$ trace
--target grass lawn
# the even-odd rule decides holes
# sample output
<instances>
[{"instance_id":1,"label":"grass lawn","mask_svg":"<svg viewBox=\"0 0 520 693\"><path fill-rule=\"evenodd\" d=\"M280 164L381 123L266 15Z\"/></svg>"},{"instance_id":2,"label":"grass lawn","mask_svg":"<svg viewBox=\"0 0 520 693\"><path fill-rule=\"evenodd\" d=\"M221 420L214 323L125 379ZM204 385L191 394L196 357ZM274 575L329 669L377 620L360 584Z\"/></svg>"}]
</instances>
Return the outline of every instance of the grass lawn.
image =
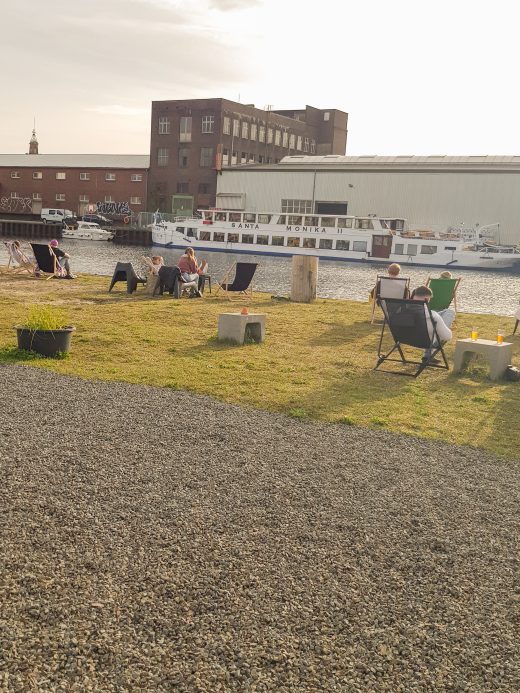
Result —
<instances>
[{"instance_id":1,"label":"grass lawn","mask_svg":"<svg viewBox=\"0 0 520 693\"><path fill-rule=\"evenodd\" d=\"M491 383L484 367L476 364L460 377L442 370L425 372L417 380L373 371L381 325L369 325L369 305L353 301L319 300L312 305L273 301L268 295L256 294L248 304L250 312L266 313L266 343L239 347L217 342L217 315L222 312L238 312L241 306L206 293L204 299L175 300L168 296L151 298L141 289L128 297L121 282L108 294L109 278L82 276L75 281L37 280L1 273L0 278L0 362L25 362L16 349L14 325L25 320L33 303L60 306L76 329L70 356L64 360L38 359L26 361L27 365L92 379L115 380L189 390L227 401L292 415L378 428L480 447L511 458L520 458L520 383ZM492 339L505 320L494 316L459 314L454 327L454 338L469 336L471 326L478 325L480 336ZM520 338L513 338L517 363ZM454 341L447 348L448 360L452 357Z\"/></svg>"}]
</instances>

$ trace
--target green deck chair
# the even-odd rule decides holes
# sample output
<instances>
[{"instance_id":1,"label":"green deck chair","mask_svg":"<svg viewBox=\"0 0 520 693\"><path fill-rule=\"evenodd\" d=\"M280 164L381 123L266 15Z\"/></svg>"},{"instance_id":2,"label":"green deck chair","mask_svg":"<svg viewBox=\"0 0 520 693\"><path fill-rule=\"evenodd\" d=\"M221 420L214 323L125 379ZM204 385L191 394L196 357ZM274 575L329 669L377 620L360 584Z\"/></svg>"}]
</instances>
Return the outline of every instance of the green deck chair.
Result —
<instances>
[{"instance_id":1,"label":"green deck chair","mask_svg":"<svg viewBox=\"0 0 520 693\"><path fill-rule=\"evenodd\" d=\"M426 284L431 290L433 294L432 298L428 302L431 310L438 311L448 309L452 302L457 312L457 305L456 296L457 288L461 278L453 278L449 279L441 278L431 278L429 277Z\"/></svg>"}]
</instances>

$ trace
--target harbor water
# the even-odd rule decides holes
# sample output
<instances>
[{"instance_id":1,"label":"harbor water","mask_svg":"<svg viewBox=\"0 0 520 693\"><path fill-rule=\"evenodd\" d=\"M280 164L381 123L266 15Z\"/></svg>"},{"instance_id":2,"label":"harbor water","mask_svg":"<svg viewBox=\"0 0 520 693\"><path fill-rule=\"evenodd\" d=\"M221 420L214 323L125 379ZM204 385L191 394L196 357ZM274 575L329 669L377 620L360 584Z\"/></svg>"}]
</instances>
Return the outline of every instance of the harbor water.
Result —
<instances>
[{"instance_id":1,"label":"harbor water","mask_svg":"<svg viewBox=\"0 0 520 693\"><path fill-rule=\"evenodd\" d=\"M512 273L452 269L453 275L462 277L458 292L458 309L463 312L484 313L511 316L517 310L520 298L520 275ZM146 272L141 259L143 255L161 254L167 265L175 265L181 254L181 250L116 244L109 242L80 241L63 239L59 246L70 255L73 272L111 276L117 261L132 262L138 271ZM334 298L367 301L369 292L375 282L377 274L387 272L384 265L349 262L320 260L318 274L318 296L325 298ZM209 271L214 281L221 279L224 273L235 260L259 263L254 282L255 290L272 294L289 295L291 279L291 259L283 257L210 252L198 255L199 260L205 257L209 263ZM411 287L423 284L429 276L438 276L441 270L434 268L419 268L403 267L402 275L411 277ZM0 265L6 265L8 259L4 244L0 242Z\"/></svg>"}]
</instances>

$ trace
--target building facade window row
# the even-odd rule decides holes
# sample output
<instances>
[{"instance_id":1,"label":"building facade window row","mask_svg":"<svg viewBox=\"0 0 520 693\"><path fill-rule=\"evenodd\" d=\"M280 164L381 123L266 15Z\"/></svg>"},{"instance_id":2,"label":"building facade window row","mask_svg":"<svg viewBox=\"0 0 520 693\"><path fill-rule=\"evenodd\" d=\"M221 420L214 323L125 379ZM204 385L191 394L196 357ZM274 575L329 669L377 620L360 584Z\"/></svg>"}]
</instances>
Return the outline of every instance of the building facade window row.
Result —
<instances>
[{"instance_id":1,"label":"building facade window row","mask_svg":"<svg viewBox=\"0 0 520 693\"><path fill-rule=\"evenodd\" d=\"M142 197L138 196L130 196L130 204L137 205L142 205ZM55 202L65 202L68 196L64 193L55 193ZM10 199L21 199L26 197L26 195L15 191L10 193ZM90 199L88 195L79 195L78 199L80 203L89 203ZM42 201L42 194L37 192L32 192L32 199L36 201ZM113 196L107 195L104 199L105 202L114 202Z\"/></svg>"},{"instance_id":2,"label":"building facade window row","mask_svg":"<svg viewBox=\"0 0 520 693\"><path fill-rule=\"evenodd\" d=\"M106 172L104 178L105 182L113 182L117 180L117 176L116 173L110 172ZM88 172L79 172L79 181L90 181L92 173ZM143 182L143 174L130 174L130 182ZM44 176L42 171L32 171L32 180L43 180ZM67 172L56 172L54 176L56 180L67 180ZM23 175L18 171L12 171L10 175L11 179L21 179Z\"/></svg>"},{"instance_id":3,"label":"building facade window row","mask_svg":"<svg viewBox=\"0 0 520 693\"><path fill-rule=\"evenodd\" d=\"M214 147L201 147L199 154L199 166L202 168L215 168L215 152ZM182 146L178 151L178 168L189 168L190 149ZM157 165L163 167L168 166L170 159L170 148L158 148L157 153Z\"/></svg>"}]
</instances>

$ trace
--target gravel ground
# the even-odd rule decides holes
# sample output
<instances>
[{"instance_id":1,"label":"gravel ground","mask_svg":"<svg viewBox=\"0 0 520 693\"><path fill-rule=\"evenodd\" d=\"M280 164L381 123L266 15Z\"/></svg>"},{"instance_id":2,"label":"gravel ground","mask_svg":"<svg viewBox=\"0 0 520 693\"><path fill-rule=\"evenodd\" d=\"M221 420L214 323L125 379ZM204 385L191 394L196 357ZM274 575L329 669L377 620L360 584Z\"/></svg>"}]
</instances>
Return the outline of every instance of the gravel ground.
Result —
<instances>
[{"instance_id":1,"label":"gravel ground","mask_svg":"<svg viewBox=\"0 0 520 693\"><path fill-rule=\"evenodd\" d=\"M0 691L297 691L472 691L520 691L518 643L519 608L519 466L475 450L357 428L304 422L228 405L191 394L150 387L82 381L27 367L2 365L0 400L0 564Z\"/></svg>"}]
</instances>

